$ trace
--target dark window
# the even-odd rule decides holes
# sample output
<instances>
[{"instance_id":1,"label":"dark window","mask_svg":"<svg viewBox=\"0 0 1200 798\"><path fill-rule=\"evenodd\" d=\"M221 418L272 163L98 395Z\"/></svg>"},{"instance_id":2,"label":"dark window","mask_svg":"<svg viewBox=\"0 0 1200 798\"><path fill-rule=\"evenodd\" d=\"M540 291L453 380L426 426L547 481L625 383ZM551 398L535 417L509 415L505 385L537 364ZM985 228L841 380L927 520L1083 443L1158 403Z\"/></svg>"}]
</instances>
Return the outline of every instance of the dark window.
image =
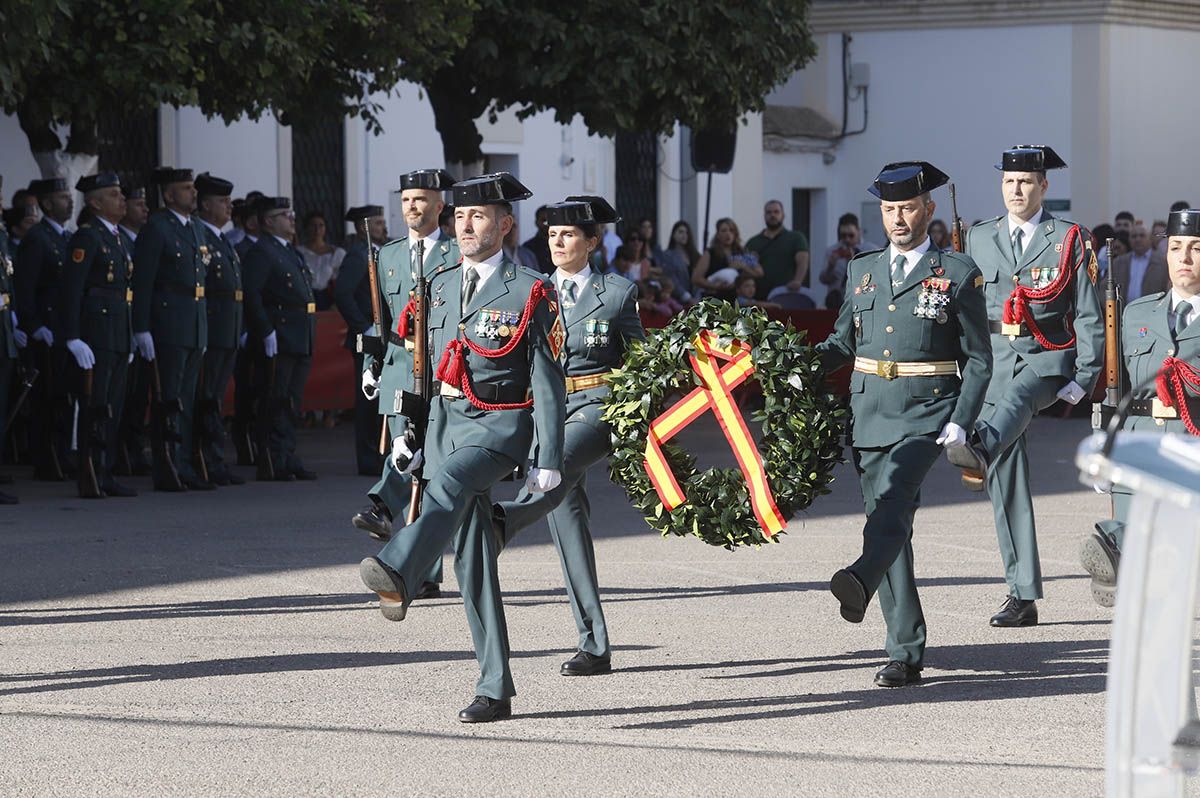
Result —
<instances>
[{"instance_id":1,"label":"dark window","mask_svg":"<svg viewBox=\"0 0 1200 798\"><path fill-rule=\"evenodd\" d=\"M657 220L658 166L657 162L658 146L656 136L652 133L617 133L615 141L616 178L615 206L623 221L618 227L618 233L623 235L626 230L637 226L640 219L645 218Z\"/></svg>"},{"instance_id":2,"label":"dark window","mask_svg":"<svg viewBox=\"0 0 1200 798\"><path fill-rule=\"evenodd\" d=\"M144 112L101 115L97 126L98 140L99 171L117 172L124 186L139 186L147 188L147 198L153 208L156 202L151 179L153 171L159 164L159 125L158 110L152 109Z\"/></svg>"},{"instance_id":3,"label":"dark window","mask_svg":"<svg viewBox=\"0 0 1200 798\"><path fill-rule=\"evenodd\" d=\"M292 204L297 217L297 236L302 242L304 234L302 227L304 217L316 209L324 214L327 224L328 237L331 243L340 244L344 237L345 226L342 220L345 212L345 155L344 120L341 116L307 122L294 126L292 138L293 166L293 191Z\"/></svg>"}]
</instances>

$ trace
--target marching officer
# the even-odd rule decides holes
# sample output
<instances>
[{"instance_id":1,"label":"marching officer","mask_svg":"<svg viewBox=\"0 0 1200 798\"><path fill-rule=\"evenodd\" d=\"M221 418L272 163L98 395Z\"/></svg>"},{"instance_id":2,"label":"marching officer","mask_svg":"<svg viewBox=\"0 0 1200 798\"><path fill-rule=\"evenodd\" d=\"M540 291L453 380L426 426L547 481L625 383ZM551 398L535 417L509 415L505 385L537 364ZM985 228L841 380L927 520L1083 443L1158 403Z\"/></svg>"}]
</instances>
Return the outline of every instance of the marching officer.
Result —
<instances>
[{"instance_id":1,"label":"marching officer","mask_svg":"<svg viewBox=\"0 0 1200 798\"><path fill-rule=\"evenodd\" d=\"M258 480L317 480L317 474L305 468L296 452L295 419L300 409L304 388L311 368L316 326L316 306L312 286L312 275L292 242L295 232L295 215L288 197L265 197L258 200L256 212L261 233L258 240L248 251L244 261L243 277L246 321L251 348L258 357L256 371L261 377L258 390Z\"/></svg>"},{"instance_id":2,"label":"marching officer","mask_svg":"<svg viewBox=\"0 0 1200 798\"><path fill-rule=\"evenodd\" d=\"M387 226L382 206L369 205L349 209L345 216L346 221L354 223L356 231L360 231L359 222L365 223L368 240L356 239L348 249L340 267L333 291L335 304L348 326L344 345L351 352L356 376L363 373L364 352L359 346L360 336L378 340L379 335L372 318L371 282L368 275L369 251L376 251L387 242ZM359 476L373 476L379 473L382 463L379 451L381 421L379 417L378 396L371 400L362 390L355 392L355 457Z\"/></svg>"},{"instance_id":3,"label":"marching officer","mask_svg":"<svg viewBox=\"0 0 1200 798\"><path fill-rule=\"evenodd\" d=\"M621 365L631 342L646 338L637 309L637 285L619 276L595 274L588 263L592 252L599 246L598 224L616 224L621 220L608 202L598 197L572 197L563 203L548 205L549 252L556 269L552 277L560 299L566 335L562 356L567 379L562 484L550 491L536 493L524 488L515 499L495 506L496 523L505 545L523 528L546 516L560 558L565 582L579 635L576 655L561 664L560 673L566 676L600 674L611 670L611 646L600 600L585 479L588 468L608 455L611 448L611 428L602 418L609 372Z\"/></svg>"},{"instance_id":4,"label":"marching officer","mask_svg":"<svg viewBox=\"0 0 1200 798\"><path fill-rule=\"evenodd\" d=\"M244 484L244 480L230 470L225 460L225 435L221 405L234 369L235 359L243 329L243 293L241 260L221 229L230 221L233 183L203 172L195 181L198 197L197 217L203 226L201 231L211 256L207 269L205 288L208 335L197 404L198 429L200 433L200 449L210 481L219 486Z\"/></svg>"},{"instance_id":5,"label":"marching officer","mask_svg":"<svg viewBox=\"0 0 1200 798\"><path fill-rule=\"evenodd\" d=\"M207 343L206 268L212 256L201 231L201 225L190 216L196 209L196 192L192 169L165 168L156 169L155 180L160 188L165 207L150 216L138 237L134 260L133 334L138 354L151 365L152 382L158 382L160 403L153 411L160 415L155 430L153 473L154 489L162 491L216 489L210 481L201 480L192 467L194 407L198 377L202 366L202 352Z\"/></svg>"},{"instance_id":6,"label":"marching officer","mask_svg":"<svg viewBox=\"0 0 1200 798\"><path fill-rule=\"evenodd\" d=\"M151 473L151 467L146 458L146 431L145 420L149 399L151 365L136 355L127 370L126 395L118 433L118 455L114 470L118 474L143 476ZM122 185L122 190L126 199L126 213L118 226L121 239L127 253L135 253L137 236L149 217L145 188L140 186L133 187Z\"/></svg>"},{"instance_id":7,"label":"marching officer","mask_svg":"<svg viewBox=\"0 0 1200 798\"><path fill-rule=\"evenodd\" d=\"M926 626L915 582L911 538L923 480L943 450L961 446L981 409L992 362L980 271L969 257L935 248L927 232L936 207L929 194L949 178L927 162L902 162L885 165L869 192L880 198L883 226L891 244L887 249L859 254L848 263L847 293L833 333L816 347L827 370L852 363L850 444L867 511L862 554L853 564L834 573L829 589L840 602L842 617L855 624L862 621L871 596L877 592L887 628L888 664L875 675L876 686L902 687L919 681L926 641Z\"/></svg>"},{"instance_id":8,"label":"marching officer","mask_svg":"<svg viewBox=\"0 0 1200 798\"><path fill-rule=\"evenodd\" d=\"M509 716L515 689L509 665L509 647L497 570L498 543L492 521L491 488L527 458L536 431L538 445L526 485L534 492L550 491L561 483L565 397L563 369L558 361L564 337L552 283L504 258L502 242L512 224L511 203L532 194L508 173L501 173L469 179L454 185L455 226L462 262L440 267L431 276L428 299L430 364L439 363L424 443L402 437L393 443L399 470L413 472L424 458L427 483L418 519L396 533L376 557L364 558L359 570L365 586L379 595L381 612L390 620L403 620L416 587L452 539L456 542L455 567L481 672L474 701L457 715L461 722L486 722Z\"/></svg>"},{"instance_id":9,"label":"marching officer","mask_svg":"<svg viewBox=\"0 0 1200 798\"><path fill-rule=\"evenodd\" d=\"M1090 394L1100 371L1103 352L1103 319L1096 283L1099 275L1088 231L1072 222L1054 217L1041 205L1048 186L1046 171L1067 167L1051 147L1021 145L1005 151L997 168L1002 171L1002 191L1008 214L976 223L968 230L966 249L982 271L995 363L983 410L966 446L947 450L948 460L964 469L963 485L981 491L985 482L992 505L1009 596L989 623L996 627L1020 627L1038 624L1036 601L1044 595L1030 488L1025 431L1034 415L1060 398L1074 405Z\"/></svg>"},{"instance_id":10,"label":"marching officer","mask_svg":"<svg viewBox=\"0 0 1200 798\"><path fill-rule=\"evenodd\" d=\"M27 345L27 334L18 328L17 318L13 305L13 262L10 254L10 239L5 225L0 224L0 441L6 440L7 432L5 425L9 411L10 391L18 371L18 351ZM0 504L16 504L20 501L16 496L0 491ZM0 477L0 482L11 482L11 476ZM18 208L23 214L25 208ZM9 216L6 210L3 215Z\"/></svg>"},{"instance_id":11,"label":"marching officer","mask_svg":"<svg viewBox=\"0 0 1200 798\"><path fill-rule=\"evenodd\" d=\"M1173 212L1168 216L1166 257L1172 289L1142 297L1126 306L1122 319L1121 342L1125 384L1134 392L1125 429L1133 431L1200 435L1200 255L1200 210L1188 209ZM1102 606L1114 606L1118 566L1132 494L1125 486L1112 486L1113 519L1097 523L1095 530L1081 543L1081 562L1091 577L1093 598Z\"/></svg>"},{"instance_id":12,"label":"marching officer","mask_svg":"<svg viewBox=\"0 0 1200 798\"><path fill-rule=\"evenodd\" d=\"M26 352L40 375L29 396L30 410L29 435L34 471L34 479L58 481L63 480L62 457L66 452L67 434L64 412L65 388L61 383L62 351L54 348L55 339L52 330L57 309L59 288L70 233L63 227L72 215L73 199L64 178L50 178L32 181L28 189L37 199L44 217L31 228L21 241L15 261L14 284L19 322L31 342Z\"/></svg>"},{"instance_id":13,"label":"marching officer","mask_svg":"<svg viewBox=\"0 0 1200 798\"><path fill-rule=\"evenodd\" d=\"M126 201L116 173L103 173L81 178L76 184L90 213L69 241L69 262L63 269L57 337L63 341L78 370L73 380L80 405L77 435L81 471L80 494L83 498L126 497L136 496L136 491L115 481L113 471L117 459L119 422L126 394L127 368L133 351L130 307L132 299L130 280L134 264L117 225L126 214ZM83 477L87 458L91 459L97 483L90 486Z\"/></svg>"},{"instance_id":14,"label":"marching officer","mask_svg":"<svg viewBox=\"0 0 1200 798\"><path fill-rule=\"evenodd\" d=\"M381 360L369 352L365 353L362 374L362 394L378 400L378 409L388 427L390 442L402 437L409 424L397 402L404 391L413 391L413 361L411 345L396 332L399 321L406 316L408 303L415 286L417 242L424 253L424 274L430 275L456 264L460 258L457 242L444 236L439 225L440 215L444 209L443 192L452 189L455 180L445 171L438 168L412 171L400 177L402 211L407 228L407 235L389 243L380 250L377 268L381 298L383 356ZM352 524L382 541L390 540L395 519L404 523L411 494L412 475L399 473L390 457L384 457L382 476L367 494L372 504L352 517ZM443 577L442 560L438 558L413 595L413 599L438 598ZM346 279L344 264L341 280Z\"/></svg>"}]
</instances>

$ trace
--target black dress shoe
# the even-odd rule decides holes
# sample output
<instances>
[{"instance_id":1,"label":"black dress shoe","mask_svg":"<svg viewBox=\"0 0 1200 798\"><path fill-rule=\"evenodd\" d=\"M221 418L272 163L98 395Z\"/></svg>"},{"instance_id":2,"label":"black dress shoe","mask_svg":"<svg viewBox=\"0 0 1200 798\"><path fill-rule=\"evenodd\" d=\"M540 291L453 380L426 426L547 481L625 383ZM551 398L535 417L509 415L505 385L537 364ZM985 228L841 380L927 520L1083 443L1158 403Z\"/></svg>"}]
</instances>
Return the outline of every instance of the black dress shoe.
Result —
<instances>
[{"instance_id":1,"label":"black dress shoe","mask_svg":"<svg viewBox=\"0 0 1200 798\"><path fill-rule=\"evenodd\" d=\"M383 541L389 541L392 536L392 521L385 508L380 505L373 504L359 512L352 517L352 525L367 532L372 538Z\"/></svg>"},{"instance_id":2,"label":"black dress shoe","mask_svg":"<svg viewBox=\"0 0 1200 798\"><path fill-rule=\"evenodd\" d=\"M977 436L973 434L965 445L946 448L946 454L948 461L962 469L962 484L969 490L976 492L983 491L989 463L986 451L978 440Z\"/></svg>"},{"instance_id":3,"label":"black dress shoe","mask_svg":"<svg viewBox=\"0 0 1200 798\"><path fill-rule=\"evenodd\" d=\"M903 662L892 660L886 666L875 674L874 682L877 686L891 688L907 686L921 681L921 668Z\"/></svg>"},{"instance_id":4,"label":"black dress shoe","mask_svg":"<svg viewBox=\"0 0 1200 798\"><path fill-rule=\"evenodd\" d=\"M1082 543L1080 549L1080 557L1083 568L1091 577L1091 587L1093 598L1100 607L1111 607L1115 605L1116 595L1116 587L1120 556L1120 552L1112 538L1107 534L1097 529L1090 534Z\"/></svg>"},{"instance_id":5,"label":"black dress shoe","mask_svg":"<svg viewBox=\"0 0 1200 798\"><path fill-rule=\"evenodd\" d=\"M479 723L488 722L511 717L511 699L495 699L484 696L476 696L471 704L458 713L458 719L464 723Z\"/></svg>"},{"instance_id":6,"label":"black dress shoe","mask_svg":"<svg viewBox=\"0 0 1200 798\"><path fill-rule=\"evenodd\" d=\"M296 478L294 474L289 472L279 472L273 477L273 481L288 482L296 481ZM259 480L264 479L260 475Z\"/></svg>"},{"instance_id":7,"label":"black dress shoe","mask_svg":"<svg viewBox=\"0 0 1200 798\"><path fill-rule=\"evenodd\" d=\"M435 599L441 597L440 585L436 582L424 581L415 595L413 599Z\"/></svg>"},{"instance_id":8,"label":"black dress shoe","mask_svg":"<svg viewBox=\"0 0 1200 798\"><path fill-rule=\"evenodd\" d=\"M1035 600L1022 600L1010 595L1006 600L1000 611L990 618L990 625L994 627L1019 627L1034 626L1038 624L1038 614Z\"/></svg>"},{"instance_id":9,"label":"black dress shoe","mask_svg":"<svg viewBox=\"0 0 1200 798\"><path fill-rule=\"evenodd\" d=\"M227 476L228 484L234 486L241 485L245 484L246 480L237 474L229 473Z\"/></svg>"},{"instance_id":10,"label":"black dress shoe","mask_svg":"<svg viewBox=\"0 0 1200 798\"><path fill-rule=\"evenodd\" d=\"M405 618L409 602L402 578L392 569L376 557L368 557L360 562L360 577L367 588L379 596L381 614L388 620L400 621Z\"/></svg>"},{"instance_id":11,"label":"black dress shoe","mask_svg":"<svg viewBox=\"0 0 1200 798\"><path fill-rule=\"evenodd\" d=\"M612 670L610 657L602 657L583 651L578 651L575 656L561 664L560 674L566 676L587 676L608 673Z\"/></svg>"},{"instance_id":12,"label":"black dress shoe","mask_svg":"<svg viewBox=\"0 0 1200 798\"><path fill-rule=\"evenodd\" d=\"M203 491L211 491L216 490L217 486L212 482L192 477L181 477L181 481L186 488L190 490Z\"/></svg>"},{"instance_id":13,"label":"black dress shoe","mask_svg":"<svg viewBox=\"0 0 1200 798\"><path fill-rule=\"evenodd\" d=\"M841 603L840 613L843 618L852 623L861 623L864 619L866 607L869 599L865 587L860 579L848 569L840 569L833 576L830 583L830 590Z\"/></svg>"},{"instance_id":14,"label":"black dress shoe","mask_svg":"<svg viewBox=\"0 0 1200 798\"><path fill-rule=\"evenodd\" d=\"M114 480L105 481L101 486L103 492L109 496L116 497L135 497L138 495L136 490L127 486L118 483Z\"/></svg>"},{"instance_id":15,"label":"black dress shoe","mask_svg":"<svg viewBox=\"0 0 1200 798\"><path fill-rule=\"evenodd\" d=\"M318 479L318 475L316 472L302 468L292 470L291 472L295 479L302 481L314 481Z\"/></svg>"},{"instance_id":16,"label":"black dress shoe","mask_svg":"<svg viewBox=\"0 0 1200 798\"><path fill-rule=\"evenodd\" d=\"M19 498L13 495L2 492L0 492L0 505L14 505L19 503Z\"/></svg>"},{"instance_id":17,"label":"black dress shoe","mask_svg":"<svg viewBox=\"0 0 1200 798\"><path fill-rule=\"evenodd\" d=\"M153 490L159 492L186 492L188 489L186 485L181 482L177 484L169 481L158 482L156 481L153 486Z\"/></svg>"}]
</instances>

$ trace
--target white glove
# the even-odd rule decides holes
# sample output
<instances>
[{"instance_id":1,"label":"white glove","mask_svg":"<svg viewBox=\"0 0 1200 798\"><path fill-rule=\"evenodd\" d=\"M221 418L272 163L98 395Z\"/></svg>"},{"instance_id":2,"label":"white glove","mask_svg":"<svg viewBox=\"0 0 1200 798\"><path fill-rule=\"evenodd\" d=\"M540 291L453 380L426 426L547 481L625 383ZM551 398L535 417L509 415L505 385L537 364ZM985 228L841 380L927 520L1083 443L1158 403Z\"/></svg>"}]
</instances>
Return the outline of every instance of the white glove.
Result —
<instances>
[{"instance_id":1,"label":"white glove","mask_svg":"<svg viewBox=\"0 0 1200 798\"><path fill-rule=\"evenodd\" d=\"M275 357L278 351L276 332L273 330L270 334L263 339L264 351L266 357L271 358Z\"/></svg>"},{"instance_id":2,"label":"white glove","mask_svg":"<svg viewBox=\"0 0 1200 798\"><path fill-rule=\"evenodd\" d=\"M392 461L393 466L398 469L400 474L410 474L421 467L423 461L423 450L418 449L413 453L404 435L393 438Z\"/></svg>"},{"instance_id":3,"label":"white glove","mask_svg":"<svg viewBox=\"0 0 1200 798\"><path fill-rule=\"evenodd\" d=\"M1087 394L1082 387L1072 380L1063 388L1057 392L1057 397L1074 405L1078 404Z\"/></svg>"},{"instance_id":4,"label":"white glove","mask_svg":"<svg viewBox=\"0 0 1200 798\"><path fill-rule=\"evenodd\" d=\"M965 445L967 438L965 430L954 422L948 422L943 428L935 443L942 445L946 448L956 447Z\"/></svg>"},{"instance_id":5,"label":"white glove","mask_svg":"<svg viewBox=\"0 0 1200 798\"><path fill-rule=\"evenodd\" d=\"M151 361L155 360L155 350L151 332L135 332L133 337L136 349L138 353L144 360Z\"/></svg>"},{"instance_id":6,"label":"white glove","mask_svg":"<svg viewBox=\"0 0 1200 798\"><path fill-rule=\"evenodd\" d=\"M48 346L52 346L54 339L53 333L46 327L42 326L33 332L33 338L44 343Z\"/></svg>"},{"instance_id":7,"label":"white glove","mask_svg":"<svg viewBox=\"0 0 1200 798\"><path fill-rule=\"evenodd\" d=\"M1111 494L1113 485L1111 482L1105 480L1101 480L1092 483L1092 487L1097 494Z\"/></svg>"},{"instance_id":8,"label":"white glove","mask_svg":"<svg viewBox=\"0 0 1200 798\"><path fill-rule=\"evenodd\" d=\"M130 352L128 356L127 364L128 363L132 364L131 363L133 362L134 354L133 352Z\"/></svg>"},{"instance_id":9,"label":"white glove","mask_svg":"<svg viewBox=\"0 0 1200 798\"><path fill-rule=\"evenodd\" d=\"M362 335L365 337L378 337L377 327L373 324L363 331Z\"/></svg>"},{"instance_id":10,"label":"white glove","mask_svg":"<svg viewBox=\"0 0 1200 798\"><path fill-rule=\"evenodd\" d=\"M248 332L243 332L239 338L238 349L244 349L248 338Z\"/></svg>"},{"instance_id":11,"label":"white glove","mask_svg":"<svg viewBox=\"0 0 1200 798\"><path fill-rule=\"evenodd\" d=\"M7 306L6 295L0 293L0 310Z\"/></svg>"},{"instance_id":12,"label":"white glove","mask_svg":"<svg viewBox=\"0 0 1200 798\"><path fill-rule=\"evenodd\" d=\"M361 388L364 395L369 401L376 400L379 394L378 385L378 381L371 368L363 370Z\"/></svg>"},{"instance_id":13,"label":"white glove","mask_svg":"<svg viewBox=\"0 0 1200 798\"><path fill-rule=\"evenodd\" d=\"M529 472L526 483L526 489L531 493L543 493L554 489L561 483L562 479L560 471L552 469L531 468Z\"/></svg>"},{"instance_id":14,"label":"white glove","mask_svg":"<svg viewBox=\"0 0 1200 798\"><path fill-rule=\"evenodd\" d=\"M80 369L85 370L93 368L95 364L95 357L93 352L86 342L79 339L71 339L66 342L66 347L74 357L76 362Z\"/></svg>"}]
</instances>

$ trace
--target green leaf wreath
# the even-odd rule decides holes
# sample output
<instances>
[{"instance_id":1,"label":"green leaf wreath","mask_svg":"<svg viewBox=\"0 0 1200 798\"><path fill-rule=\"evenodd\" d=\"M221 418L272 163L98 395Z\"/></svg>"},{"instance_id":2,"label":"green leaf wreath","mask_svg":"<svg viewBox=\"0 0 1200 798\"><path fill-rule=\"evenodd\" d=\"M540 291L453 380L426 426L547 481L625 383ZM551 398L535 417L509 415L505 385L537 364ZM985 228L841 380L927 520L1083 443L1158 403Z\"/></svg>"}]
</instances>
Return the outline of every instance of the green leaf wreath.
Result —
<instances>
[{"instance_id":1,"label":"green leaf wreath","mask_svg":"<svg viewBox=\"0 0 1200 798\"><path fill-rule=\"evenodd\" d=\"M663 535L693 535L711 545L728 548L778 541L779 535L766 537L756 521L744 476L738 468L697 470L695 458L670 440L663 445L664 454L688 500L673 510L667 511L643 466L650 422L663 412L668 397L677 398L701 383L689 364L695 337L704 330L715 332L723 346L736 339L751 345L755 371L749 382L758 381L765 399L763 408L749 417L762 424L757 443L776 505L785 519L808 507L817 496L828 493L834 467L842 460L842 432L848 413L841 401L829 392L815 350L804 342L805 332L769 319L761 310L709 299L673 319L664 329L648 331L647 341L633 344L622 368L613 373L604 418L612 426L613 445L609 473L651 525Z\"/></svg>"}]
</instances>

